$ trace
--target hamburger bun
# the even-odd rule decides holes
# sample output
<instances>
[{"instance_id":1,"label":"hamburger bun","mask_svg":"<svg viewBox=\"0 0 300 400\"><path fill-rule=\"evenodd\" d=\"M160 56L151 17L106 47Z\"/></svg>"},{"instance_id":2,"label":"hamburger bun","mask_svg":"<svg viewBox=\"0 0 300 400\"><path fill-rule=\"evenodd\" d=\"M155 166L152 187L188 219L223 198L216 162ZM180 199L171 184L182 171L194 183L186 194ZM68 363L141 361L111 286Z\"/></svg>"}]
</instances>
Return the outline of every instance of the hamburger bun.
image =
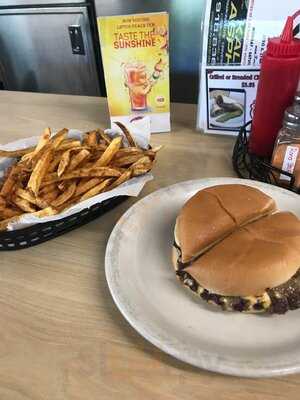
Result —
<instances>
[{"instance_id":1,"label":"hamburger bun","mask_svg":"<svg viewBox=\"0 0 300 400\"><path fill-rule=\"evenodd\" d=\"M177 219L177 236L180 237L180 244L182 251L182 262L185 263L204 252L239 227L244 225L257 219L270 214L276 210L276 206L274 200L259 190L245 185L233 185L229 184L210 187L202 190L197 193L185 203Z\"/></svg>"},{"instance_id":2,"label":"hamburger bun","mask_svg":"<svg viewBox=\"0 0 300 400\"><path fill-rule=\"evenodd\" d=\"M287 212L281 212L263 218L244 227L238 229L229 236L212 248L190 266L185 269L200 285L215 293L228 296L242 296L261 295L266 289L278 286L288 281L297 271L300 265L300 222L296 216Z\"/></svg>"},{"instance_id":3,"label":"hamburger bun","mask_svg":"<svg viewBox=\"0 0 300 400\"><path fill-rule=\"evenodd\" d=\"M225 310L234 310L248 312L261 312L265 311L281 313L300 307L300 220L290 212L274 212L276 208L275 202L270 198L257 190L253 191L249 188L250 192L246 195L247 190L241 185L230 185L231 197L240 199L244 196L251 198L248 212L245 206L245 198L240 211L236 202L229 204L228 192L229 188L219 187L209 188L199 192L185 204L177 219L174 230L174 244L172 252L172 260L177 276L183 283L187 287L207 301L219 305ZM204 205L212 207L211 198L206 195L212 191L218 199L216 204L217 212L213 214L213 208L208 210ZM189 248L189 257L184 259L183 255L188 236L193 243ZM235 226L229 225L224 230L225 215L230 216ZM214 229L208 226L209 222L206 215L210 215L210 222ZM220 213L220 208L226 208L224 215ZM190 223L192 232L187 232ZM199 219L199 213L206 216ZM199 252L199 242L203 246ZM196 220L199 224L198 230L196 224ZM221 229L218 228L221 220ZM198 232L202 228L204 232Z\"/></svg>"}]
</instances>

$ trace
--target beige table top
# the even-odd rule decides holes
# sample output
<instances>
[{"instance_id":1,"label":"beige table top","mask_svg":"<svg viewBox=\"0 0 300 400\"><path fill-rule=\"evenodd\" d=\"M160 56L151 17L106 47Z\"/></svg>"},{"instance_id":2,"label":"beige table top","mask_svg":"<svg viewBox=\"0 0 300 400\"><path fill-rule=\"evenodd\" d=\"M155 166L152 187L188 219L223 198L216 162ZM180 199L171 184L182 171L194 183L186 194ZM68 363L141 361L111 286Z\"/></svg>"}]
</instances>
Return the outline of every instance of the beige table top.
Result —
<instances>
[{"instance_id":1,"label":"beige table top","mask_svg":"<svg viewBox=\"0 0 300 400\"><path fill-rule=\"evenodd\" d=\"M0 400L112 400L116 399L131 400L169 400L180 399L242 400L299 399L300 375L258 380L245 379L219 375L195 368L176 360L152 346L128 325L115 306L108 290L104 274L104 261L105 247L112 228L119 218L137 199L130 199L97 220L63 236L33 248L17 252L1 253L0 280ZM141 196L159 188L188 179L217 176L234 176L231 164L233 138L200 135L195 129L196 107L191 105L174 104L172 111L172 133L153 135L152 143L165 145L154 170L155 179L146 186ZM96 127L108 127L108 114L105 99L86 97L17 93L0 91L0 142L4 143L27 136L38 135L47 125L55 129L67 127L89 130Z\"/></svg>"}]
</instances>

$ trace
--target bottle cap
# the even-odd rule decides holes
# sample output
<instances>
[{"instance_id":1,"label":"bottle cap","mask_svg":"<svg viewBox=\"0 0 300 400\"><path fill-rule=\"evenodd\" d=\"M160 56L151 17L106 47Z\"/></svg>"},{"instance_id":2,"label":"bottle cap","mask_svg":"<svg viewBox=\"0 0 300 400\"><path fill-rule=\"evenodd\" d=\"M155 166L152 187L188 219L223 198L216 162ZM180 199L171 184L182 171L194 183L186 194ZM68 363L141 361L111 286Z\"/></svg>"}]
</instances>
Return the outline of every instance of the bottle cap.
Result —
<instances>
[{"instance_id":1,"label":"bottle cap","mask_svg":"<svg viewBox=\"0 0 300 400\"><path fill-rule=\"evenodd\" d=\"M287 109L284 114L284 116L283 125L289 128L295 129L299 129L300 127L300 105L297 105L297 104L287 108Z\"/></svg>"},{"instance_id":2,"label":"bottle cap","mask_svg":"<svg viewBox=\"0 0 300 400\"><path fill-rule=\"evenodd\" d=\"M294 16L290 16L288 17L283 31L280 37L276 37L268 39L267 50L267 54L271 56L278 57L295 57L300 56L300 39L295 38L293 35L293 30L294 20L298 15L298 13L295 13Z\"/></svg>"}]
</instances>

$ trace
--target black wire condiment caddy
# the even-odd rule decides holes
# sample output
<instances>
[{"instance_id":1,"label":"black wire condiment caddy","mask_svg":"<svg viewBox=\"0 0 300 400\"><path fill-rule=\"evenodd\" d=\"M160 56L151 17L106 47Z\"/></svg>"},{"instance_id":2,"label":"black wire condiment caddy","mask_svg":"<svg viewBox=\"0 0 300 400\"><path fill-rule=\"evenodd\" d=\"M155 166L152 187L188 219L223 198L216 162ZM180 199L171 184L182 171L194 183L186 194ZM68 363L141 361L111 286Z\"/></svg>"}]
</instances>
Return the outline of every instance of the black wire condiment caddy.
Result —
<instances>
[{"instance_id":1,"label":"black wire condiment caddy","mask_svg":"<svg viewBox=\"0 0 300 400\"><path fill-rule=\"evenodd\" d=\"M234 170L240 178L255 180L279 186L297 193L300 194L300 189L295 188L295 176L288 172L282 170L271 165L270 159L257 156L249 151L249 134L252 121L250 121L240 128L234 147L232 157L232 162ZM281 174L287 177L286 184L283 186L280 179Z\"/></svg>"}]
</instances>

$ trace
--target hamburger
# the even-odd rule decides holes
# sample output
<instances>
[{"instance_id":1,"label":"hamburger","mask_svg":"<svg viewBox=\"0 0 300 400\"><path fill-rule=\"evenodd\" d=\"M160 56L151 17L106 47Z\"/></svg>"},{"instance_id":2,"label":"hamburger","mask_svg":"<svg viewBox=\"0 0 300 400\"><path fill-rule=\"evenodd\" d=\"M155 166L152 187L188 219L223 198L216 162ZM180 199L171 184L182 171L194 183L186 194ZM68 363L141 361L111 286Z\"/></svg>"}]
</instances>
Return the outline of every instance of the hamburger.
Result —
<instances>
[{"instance_id":1,"label":"hamburger","mask_svg":"<svg viewBox=\"0 0 300 400\"><path fill-rule=\"evenodd\" d=\"M212 303L227 311L252 312L264 312L281 314L300 307L300 221L293 213L278 211L274 200L259 190L245 185L219 185L201 190L185 203L177 218L174 231L173 262L177 277L186 287L208 303Z\"/></svg>"}]
</instances>

